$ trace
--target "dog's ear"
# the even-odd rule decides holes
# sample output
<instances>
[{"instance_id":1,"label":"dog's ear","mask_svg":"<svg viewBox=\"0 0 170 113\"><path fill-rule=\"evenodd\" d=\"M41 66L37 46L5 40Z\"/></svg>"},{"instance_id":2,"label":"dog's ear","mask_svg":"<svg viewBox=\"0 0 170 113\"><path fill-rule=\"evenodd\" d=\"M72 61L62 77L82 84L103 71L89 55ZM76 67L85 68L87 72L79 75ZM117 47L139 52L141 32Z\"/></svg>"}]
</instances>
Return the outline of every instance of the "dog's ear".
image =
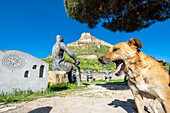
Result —
<instances>
[{"instance_id":1,"label":"dog's ear","mask_svg":"<svg viewBox=\"0 0 170 113\"><path fill-rule=\"evenodd\" d=\"M142 48L142 44L143 45L139 39L137 38L132 38L127 42L129 46L135 46L137 48Z\"/></svg>"}]
</instances>

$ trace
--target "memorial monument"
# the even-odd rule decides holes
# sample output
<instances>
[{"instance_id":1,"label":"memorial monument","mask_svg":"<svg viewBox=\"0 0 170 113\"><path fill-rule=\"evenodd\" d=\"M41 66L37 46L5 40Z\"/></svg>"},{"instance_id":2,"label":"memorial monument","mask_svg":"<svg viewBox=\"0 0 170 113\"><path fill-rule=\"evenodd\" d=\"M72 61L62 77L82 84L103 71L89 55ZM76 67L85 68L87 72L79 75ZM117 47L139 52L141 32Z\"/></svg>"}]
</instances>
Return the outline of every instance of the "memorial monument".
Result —
<instances>
[{"instance_id":1,"label":"memorial monument","mask_svg":"<svg viewBox=\"0 0 170 113\"><path fill-rule=\"evenodd\" d=\"M72 70L75 70L75 74L77 85L79 86L83 85L81 83L81 77L80 70L79 66L78 66L80 62L79 61L72 51L64 44L64 40L63 40L62 36L58 35L56 37L56 42L53 47L52 50L53 67L53 71L66 71L68 74L68 78L70 83L72 83ZM75 61L74 65L73 63L65 62L64 59L64 52L65 52Z\"/></svg>"},{"instance_id":2,"label":"memorial monument","mask_svg":"<svg viewBox=\"0 0 170 113\"><path fill-rule=\"evenodd\" d=\"M31 90L34 92L46 89L47 87L48 76L48 72L49 64L33 56L23 52L15 50L1 50L0 53L0 92L9 93L14 91L15 90L19 90L23 91L27 90Z\"/></svg>"}]
</instances>

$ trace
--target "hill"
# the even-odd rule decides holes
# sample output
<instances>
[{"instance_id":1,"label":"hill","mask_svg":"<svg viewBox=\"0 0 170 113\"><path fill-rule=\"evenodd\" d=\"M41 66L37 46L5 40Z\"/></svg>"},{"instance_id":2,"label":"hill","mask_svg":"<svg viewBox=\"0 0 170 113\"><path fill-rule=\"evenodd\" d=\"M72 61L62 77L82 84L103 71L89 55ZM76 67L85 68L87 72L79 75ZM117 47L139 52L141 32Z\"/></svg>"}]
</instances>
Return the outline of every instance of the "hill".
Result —
<instances>
[{"instance_id":1,"label":"hill","mask_svg":"<svg viewBox=\"0 0 170 113\"><path fill-rule=\"evenodd\" d=\"M70 48L78 58L80 62L80 65L79 65L82 70L86 70L86 69L90 68L96 71L100 70L104 70L106 69L114 71L115 70L115 66L112 64L106 65L108 66L103 66L99 61L98 63L98 58L106 53L107 53L108 50L112 45L97 38L93 36L89 33L82 33L80 37L77 41L67 44L68 48ZM67 62L71 62L74 63L74 61L66 54L64 54L65 59ZM51 54L49 57L44 60L48 62L51 64L52 60L51 59ZM50 71L52 68L50 64L50 66Z\"/></svg>"},{"instance_id":2,"label":"hill","mask_svg":"<svg viewBox=\"0 0 170 113\"><path fill-rule=\"evenodd\" d=\"M108 43L93 36L89 33L82 33L80 39L75 42L68 44L67 45L73 52L74 50L74 52L78 58L83 58L92 59L99 58L97 57L101 56L107 52L108 50L112 45Z\"/></svg>"},{"instance_id":3,"label":"hill","mask_svg":"<svg viewBox=\"0 0 170 113\"><path fill-rule=\"evenodd\" d=\"M80 39L75 42L73 42L66 45L69 46L73 46L78 47L82 46L80 47L85 46L88 44L91 44L98 47L99 49L101 45L105 45L106 46L111 47L112 45L108 43L93 36L89 33L87 32L88 33L84 33L86 32L82 33Z\"/></svg>"},{"instance_id":4,"label":"hill","mask_svg":"<svg viewBox=\"0 0 170 113\"><path fill-rule=\"evenodd\" d=\"M66 45L73 51L74 51L75 55L77 56L80 61L80 65L79 65L81 69L86 70L88 68L89 68L98 72L98 70L106 70L106 69L114 71L115 70L115 66L112 64L106 65L108 66L103 66L99 61L98 63L98 58L103 55L107 53L109 48L112 46L112 45L91 35L90 33L82 33L80 39L75 42ZM67 61L69 61L71 60L66 54L65 56Z\"/></svg>"}]
</instances>

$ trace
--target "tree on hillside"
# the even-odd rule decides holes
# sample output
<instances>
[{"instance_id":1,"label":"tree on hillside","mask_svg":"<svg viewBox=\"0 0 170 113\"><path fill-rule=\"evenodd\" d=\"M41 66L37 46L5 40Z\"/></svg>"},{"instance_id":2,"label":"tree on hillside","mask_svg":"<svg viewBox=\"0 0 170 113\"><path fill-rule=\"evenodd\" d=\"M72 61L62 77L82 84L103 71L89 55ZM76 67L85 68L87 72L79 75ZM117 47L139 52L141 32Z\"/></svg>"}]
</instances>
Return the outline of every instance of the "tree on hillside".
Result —
<instances>
[{"instance_id":1,"label":"tree on hillside","mask_svg":"<svg viewBox=\"0 0 170 113\"><path fill-rule=\"evenodd\" d=\"M106 28L114 32L117 31L133 32L133 31L137 30L137 31L148 27L156 22L164 21L165 20L169 18L170 18L170 0L64 0L66 11L68 15L69 16L74 19L82 23L87 23L90 28L94 28L99 23L101 23L102 27Z\"/></svg>"}]
</instances>

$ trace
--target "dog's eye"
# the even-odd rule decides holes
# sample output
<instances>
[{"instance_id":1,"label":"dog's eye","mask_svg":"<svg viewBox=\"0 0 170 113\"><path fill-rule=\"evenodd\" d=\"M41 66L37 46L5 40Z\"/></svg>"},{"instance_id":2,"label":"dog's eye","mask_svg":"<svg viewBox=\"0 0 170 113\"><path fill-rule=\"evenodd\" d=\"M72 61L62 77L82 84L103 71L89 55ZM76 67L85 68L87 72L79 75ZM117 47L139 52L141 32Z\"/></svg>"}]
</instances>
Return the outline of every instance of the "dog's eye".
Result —
<instances>
[{"instance_id":1,"label":"dog's eye","mask_svg":"<svg viewBox=\"0 0 170 113\"><path fill-rule=\"evenodd\" d=\"M117 52L115 51L119 50L119 48L115 48L114 47L113 52Z\"/></svg>"}]
</instances>

